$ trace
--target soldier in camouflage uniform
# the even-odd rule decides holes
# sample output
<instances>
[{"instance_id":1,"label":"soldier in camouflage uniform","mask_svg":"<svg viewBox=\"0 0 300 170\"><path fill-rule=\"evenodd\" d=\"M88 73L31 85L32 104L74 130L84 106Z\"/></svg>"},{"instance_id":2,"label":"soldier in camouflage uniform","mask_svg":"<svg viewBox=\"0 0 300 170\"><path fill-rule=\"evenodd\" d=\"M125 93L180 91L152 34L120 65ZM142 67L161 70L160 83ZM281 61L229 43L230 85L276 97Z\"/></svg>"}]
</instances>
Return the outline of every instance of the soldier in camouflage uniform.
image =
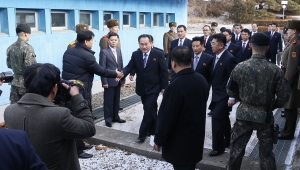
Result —
<instances>
[{"instance_id":1,"label":"soldier in camouflage uniform","mask_svg":"<svg viewBox=\"0 0 300 170\"><path fill-rule=\"evenodd\" d=\"M299 76L300 56L300 39L299 35L300 31L300 21L298 20L289 20L287 24L287 29L288 27L287 33L290 40L287 44L283 53L283 59L282 59L285 72L285 77L290 85L292 90L292 92L290 96L289 101L284 105L285 111L286 120L284 128L278 136L278 139L293 139L296 127L297 121L297 117L298 113L297 108L300 108L300 80Z\"/></svg>"},{"instance_id":2,"label":"soldier in camouflage uniform","mask_svg":"<svg viewBox=\"0 0 300 170\"><path fill-rule=\"evenodd\" d=\"M177 25L177 23L175 22L170 22L169 25L170 30L168 32L164 33L163 40L163 46L166 59L167 62L168 60L168 55L170 50L171 44L172 41L178 38L178 36L176 32L175 32Z\"/></svg>"},{"instance_id":3,"label":"soldier in camouflage uniform","mask_svg":"<svg viewBox=\"0 0 300 170\"><path fill-rule=\"evenodd\" d=\"M18 40L9 47L8 46L7 53L7 67L12 69L14 73L13 78L13 80L11 86L10 98L11 104L15 103L25 94L26 90L24 86L24 82L23 73L26 67L36 63L36 55L35 55L33 47L28 43L29 39L30 39L31 29L27 24L19 24L16 29L16 32L18 36Z\"/></svg>"},{"instance_id":4,"label":"soldier in camouflage uniform","mask_svg":"<svg viewBox=\"0 0 300 170\"><path fill-rule=\"evenodd\" d=\"M252 134L253 130L257 130L257 136L259 140L259 146L260 168L264 170L276 170L276 164L274 154L272 151L273 147L274 123L274 119L272 115L270 123L266 123L267 114L266 109L270 104L271 100L277 95L274 106L276 108L284 105L288 100L291 89L280 68L266 60L264 55L269 45L270 41L269 37L263 33L257 33L252 36L252 49L253 53L252 57L248 60L238 64L232 72L229 83L228 82L227 91L228 95L237 99L240 103L236 112L236 121L232 130L230 157L227 166L227 170L236 170L240 168L245 151L245 148ZM230 87L230 80L235 86Z\"/></svg>"},{"instance_id":5,"label":"soldier in camouflage uniform","mask_svg":"<svg viewBox=\"0 0 300 170\"><path fill-rule=\"evenodd\" d=\"M111 19L107 21L107 27L109 28L110 32L106 35L105 35L101 38L99 43L100 49L101 50L102 50L108 47L108 36L110 33L114 33L118 34L119 27L119 23L118 20L114 19ZM117 48L121 49L121 43L119 38L119 44L118 42Z\"/></svg>"},{"instance_id":6,"label":"soldier in camouflage uniform","mask_svg":"<svg viewBox=\"0 0 300 170\"><path fill-rule=\"evenodd\" d=\"M77 24L76 27L76 33L77 33L82 30L89 29L89 26L86 24ZM77 40L70 42L67 48L67 49L72 47L76 47L75 46L77 42Z\"/></svg>"}]
</instances>

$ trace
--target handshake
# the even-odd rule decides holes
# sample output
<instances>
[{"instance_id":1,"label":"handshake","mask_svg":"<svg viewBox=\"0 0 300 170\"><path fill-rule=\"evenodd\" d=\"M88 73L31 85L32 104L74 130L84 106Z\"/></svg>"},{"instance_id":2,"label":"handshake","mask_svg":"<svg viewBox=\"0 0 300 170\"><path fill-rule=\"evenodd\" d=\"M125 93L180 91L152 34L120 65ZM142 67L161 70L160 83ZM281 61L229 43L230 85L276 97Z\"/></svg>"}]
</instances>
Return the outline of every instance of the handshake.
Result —
<instances>
[{"instance_id":1,"label":"handshake","mask_svg":"<svg viewBox=\"0 0 300 170\"><path fill-rule=\"evenodd\" d=\"M117 77L116 76L116 81L120 81L120 79L124 77L124 75L122 71L121 72L116 69Z\"/></svg>"}]
</instances>

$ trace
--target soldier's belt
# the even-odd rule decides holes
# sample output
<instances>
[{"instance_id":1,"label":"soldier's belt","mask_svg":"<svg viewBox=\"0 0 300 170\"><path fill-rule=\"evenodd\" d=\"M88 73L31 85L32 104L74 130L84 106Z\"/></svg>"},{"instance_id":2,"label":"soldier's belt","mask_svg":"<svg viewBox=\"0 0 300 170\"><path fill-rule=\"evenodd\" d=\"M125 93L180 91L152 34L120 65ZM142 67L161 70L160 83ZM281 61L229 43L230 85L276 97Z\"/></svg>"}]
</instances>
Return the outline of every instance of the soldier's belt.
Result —
<instances>
[{"instance_id":1,"label":"soldier's belt","mask_svg":"<svg viewBox=\"0 0 300 170\"><path fill-rule=\"evenodd\" d=\"M267 107L264 105L255 105L251 104L241 101L241 104L247 105L252 107L261 109L265 109Z\"/></svg>"}]
</instances>

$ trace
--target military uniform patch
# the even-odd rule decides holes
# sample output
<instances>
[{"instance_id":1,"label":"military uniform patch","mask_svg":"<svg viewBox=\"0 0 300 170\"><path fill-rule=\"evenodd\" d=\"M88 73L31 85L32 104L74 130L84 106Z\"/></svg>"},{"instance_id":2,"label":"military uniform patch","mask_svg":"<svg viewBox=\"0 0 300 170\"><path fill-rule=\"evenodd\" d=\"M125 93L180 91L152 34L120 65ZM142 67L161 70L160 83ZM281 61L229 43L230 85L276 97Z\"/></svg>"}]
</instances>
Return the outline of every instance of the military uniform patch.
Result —
<instances>
[{"instance_id":1,"label":"military uniform patch","mask_svg":"<svg viewBox=\"0 0 300 170\"><path fill-rule=\"evenodd\" d=\"M292 52L292 57L295 58L296 56L296 52Z\"/></svg>"}]
</instances>

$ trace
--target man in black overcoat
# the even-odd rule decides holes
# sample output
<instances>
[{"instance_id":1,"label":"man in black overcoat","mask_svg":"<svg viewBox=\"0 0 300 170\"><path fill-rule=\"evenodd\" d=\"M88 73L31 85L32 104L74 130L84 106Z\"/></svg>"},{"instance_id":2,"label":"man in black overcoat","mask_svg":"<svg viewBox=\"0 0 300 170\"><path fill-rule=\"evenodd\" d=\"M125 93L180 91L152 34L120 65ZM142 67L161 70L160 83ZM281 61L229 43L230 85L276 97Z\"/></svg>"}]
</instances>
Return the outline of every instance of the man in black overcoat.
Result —
<instances>
[{"instance_id":1,"label":"man in black overcoat","mask_svg":"<svg viewBox=\"0 0 300 170\"><path fill-rule=\"evenodd\" d=\"M160 152L160 147L162 147L162 158L174 165L174 170L194 170L197 163L202 160L203 148L205 135L206 105L209 93L209 87L205 78L201 75L195 72L193 68L191 68L191 52L188 47L182 46L176 48L171 52L172 68L176 74L174 78L171 81L170 85L166 88L158 114L156 130L154 142L155 142L154 149Z\"/></svg>"}]
</instances>

